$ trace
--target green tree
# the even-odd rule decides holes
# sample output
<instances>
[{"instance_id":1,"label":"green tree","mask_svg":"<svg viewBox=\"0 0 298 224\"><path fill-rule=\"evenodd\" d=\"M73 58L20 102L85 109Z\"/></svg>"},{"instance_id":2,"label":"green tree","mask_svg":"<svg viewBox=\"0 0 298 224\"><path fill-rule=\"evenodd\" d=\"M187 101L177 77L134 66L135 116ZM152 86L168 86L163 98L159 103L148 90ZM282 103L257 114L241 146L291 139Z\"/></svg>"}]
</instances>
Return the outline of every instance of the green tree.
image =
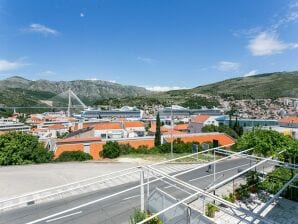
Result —
<instances>
[{"instance_id":1,"label":"green tree","mask_svg":"<svg viewBox=\"0 0 298 224\"><path fill-rule=\"evenodd\" d=\"M160 146L161 144L161 131L160 129L161 125L159 113L158 112L156 119L156 126L155 139L154 144L155 142L155 146Z\"/></svg>"},{"instance_id":2,"label":"green tree","mask_svg":"<svg viewBox=\"0 0 298 224\"><path fill-rule=\"evenodd\" d=\"M19 132L9 132L11 133L4 134L0 136L0 165L16 165L36 163L43 163L51 161L53 158L53 152L50 151L44 148L43 144L38 142L38 138L30 134Z\"/></svg>"},{"instance_id":3,"label":"green tree","mask_svg":"<svg viewBox=\"0 0 298 224\"><path fill-rule=\"evenodd\" d=\"M235 146L237 150L247 149L250 148L254 148L253 152L256 154L264 156L271 156L282 150L286 149L290 146L293 139L290 137L277 132L278 131L268 130L254 129L254 131L248 132L244 134L241 138L239 138Z\"/></svg>"},{"instance_id":4,"label":"green tree","mask_svg":"<svg viewBox=\"0 0 298 224\"><path fill-rule=\"evenodd\" d=\"M106 143L103 147L103 149L102 154L104 158L116 158L120 156L120 144L119 146L118 142L112 141L110 141Z\"/></svg>"}]
</instances>

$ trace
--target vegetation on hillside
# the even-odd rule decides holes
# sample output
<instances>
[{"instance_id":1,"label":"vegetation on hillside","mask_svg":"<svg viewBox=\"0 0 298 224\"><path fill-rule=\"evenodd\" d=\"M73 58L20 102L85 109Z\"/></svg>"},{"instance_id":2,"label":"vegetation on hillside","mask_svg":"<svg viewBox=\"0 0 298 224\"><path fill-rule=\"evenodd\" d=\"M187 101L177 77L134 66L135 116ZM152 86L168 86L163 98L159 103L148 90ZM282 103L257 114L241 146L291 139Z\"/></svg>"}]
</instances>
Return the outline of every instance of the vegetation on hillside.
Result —
<instances>
[{"instance_id":1,"label":"vegetation on hillside","mask_svg":"<svg viewBox=\"0 0 298 224\"><path fill-rule=\"evenodd\" d=\"M208 85L196 87L190 91L216 96L219 96L226 99L259 99L285 97L285 96L292 97L298 97L298 71L293 72L277 72L258 75L246 77L235 78L226 80Z\"/></svg>"},{"instance_id":2,"label":"vegetation on hillside","mask_svg":"<svg viewBox=\"0 0 298 224\"><path fill-rule=\"evenodd\" d=\"M136 106L140 108L144 108L149 105L159 105L170 106L172 103L193 109L205 106L209 108L219 105L218 97L228 100L241 99L274 99L280 97L298 97L298 72L278 72L274 73L270 73L247 77L234 78L211 84L190 89L177 90L167 91L169 92L154 93L144 96L140 96L134 97L130 96L121 98L117 97L106 99L100 99L95 102L94 105L107 105L116 107L120 107L125 105Z\"/></svg>"},{"instance_id":3,"label":"vegetation on hillside","mask_svg":"<svg viewBox=\"0 0 298 224\"><path fill-rule=\"evenodd\" d=\"M128 96L140 96L149 94L151 92L144 88L132 86L126 86L115 83L97 80L85 80L63 81L57 81L39 80L33 81L22 78L22 77L15 76L0 81L0 92L1 96L0 103L9 106L24 106L45 105L40 102L40 100L47 100L71 88L86 104L92 104L97 99L104 99L112 97L116 97L120 98ZM57 97L55 99L59 104L67 105L67 100Z\"/></svg>"}]
</instances>

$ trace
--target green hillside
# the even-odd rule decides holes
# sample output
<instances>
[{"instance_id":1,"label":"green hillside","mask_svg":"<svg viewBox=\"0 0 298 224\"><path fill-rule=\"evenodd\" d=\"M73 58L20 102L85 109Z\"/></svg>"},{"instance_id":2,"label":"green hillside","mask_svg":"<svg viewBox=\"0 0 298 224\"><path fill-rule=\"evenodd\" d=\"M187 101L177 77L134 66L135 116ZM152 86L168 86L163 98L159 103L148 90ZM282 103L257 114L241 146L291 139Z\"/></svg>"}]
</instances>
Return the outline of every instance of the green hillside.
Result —
<instances>
[{"instance_id":1,"label":"green hillside","mask_svg":"<svg viewBox=\"0 0 298 224\"><path fill-rule=\"evenodd\" d=\"M130 96L134 97L151 94L152 93L144 88L133 86L127 86L105 81L95 80L54 81L42 80L33 81L22 78L22 77L15 76L0 81L0 104L8 106L31 106L42 105L41 100L53 100L60 105L67 105L67 97L61 98L55 96L71 88L73 92L74 92L88 105L92 104L96 99L104 99L112 97L125 97Z\"/></svg>"},{"instance_id":2,"label":"green hillside","mask_svg":"<svg viewBox=\"0 0 298 224\"><path fill-rule=\"evenodd\" d=\"M245 77L230 79L215 83L210 85L200 86L188 91L195 92L204 94L215 95L220 96L224 98L245 99L275 98L280 97L298 97L298 71L293 72L281 72L262 74L253 76Z\"/></svg>"},{"instance_id":3,"label":"green hillside","mask_svg":"<svg viewBox=\"0 0 298 224\"><path fill-rule=\"evenodd\" d=\"M146 106L162 104L166 106L173 104L177 104L191 108L199 108L203 106L211 107L219 105L218 98L231 99L255 99L285 97L294 97L298 98L298 71L293 72L280 72L263 74L247 77L234 78L211 84L197 87L192 89L176 90L165 92L151 92L143 88L132 86L124 86L119 84L103 81L80 80L70 81L55 81L41 80L33 81L18 77L13 77L0 81L0 104L8 106L12 105L17 106L26 106L45 105L39 100L47 100L66 90L70 87L87 105L108 105L118 107L126 105L142 108L146 108ZM56 105L67 105L67 99L55 98Z\"/></svg>"},{"instance_id":4,"label":"green hillside","mask_svg":"<svg viewBox=\"0 0 298 224\"><path fill-rule=\"evenodd\" d=\"M155 93L145 96L117 98L116 97L102 100L97 100L95 104L98 105L103 105L120 106L127 105L136 106L143 108L147 105L151 105L162 104L168 106L172 104L178 104L186 107L197 108L204 106L210 107L219 105L218 100L220 98L228 99L232 100L237 99L261 99L266 98L289 97L298 97L298 71L293 72L280 72L263 74L247 77L242 77L230 79L208 85L200 86L191 89L177 90L159 93Z\"/></svg>"}]
</instances>

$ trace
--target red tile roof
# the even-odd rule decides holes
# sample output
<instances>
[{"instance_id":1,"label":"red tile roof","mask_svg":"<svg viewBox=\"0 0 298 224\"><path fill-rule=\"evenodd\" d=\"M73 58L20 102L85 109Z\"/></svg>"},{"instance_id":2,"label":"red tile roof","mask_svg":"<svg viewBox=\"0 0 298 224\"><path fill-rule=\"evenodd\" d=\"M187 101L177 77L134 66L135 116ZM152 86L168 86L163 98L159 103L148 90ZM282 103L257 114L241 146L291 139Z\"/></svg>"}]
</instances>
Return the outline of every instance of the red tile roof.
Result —
<instances>
[{"instance_id":1,"label":"red tile roof","mask_svg":"<svg viewBox=\"0 0 298 224\"><path fill-rule=\"evenodd\" d=\"M60 124L53 124L55 125L51 125L47 128L52 130L63 129L68 129L66 127Z\"/></svg>"},{"instance_id":2,"label":"red tile roof","mask_svg":"<svg viewBox=\"0 0 298 224\"><path fill-rule=\"evenodd\" d=\"M152 124L151 125L151 126L149 130L149 132L154 133L156 132L156 124L154 123ZM162 126L160 127L162 134L164 132L168 132L170 129L166 127Z\"/></svg>"},{"instance_id":3,"label":"red tile roof","mask_svg":"<svg viewBox=\"0 0 298 224\"><path fill-rule=\"evenodd\" d=\"M143 122L139 121L125 121L123 122L124 126L124 127L128 128L137 127L145 127L145 124Z\"/></svg>"},{"instance_id":4,"label":"red tile roof","mask_svg":"<svg viewBox=\"0 0 298 224\"><path fill-rule=\"evenodd\" d=\"M280 123L287 123L292 124L290 123L298 124L298 117L285 117L287 118L283 118L278 121Z\"/></svg>"},{"instance_id":5,"label":"red tile roof","mask_svg":"<svg viewBox=\"0 0 298 224\"><path fill-rule=\"evenodd\" d=\"M179 131L175 130L171 131L173 130L169 129L165 132L162 133L165 135L170 135L172 133L174 135L184 134L184 132Z\"/></svg>"},{"instance_id":6,"label":"red tile roof","mask_svg":"<svg viewBox=\"0 0 298 224\"><path fill-rule=\"evenodd\" d=\"M189 124L178 124L174 126L174 130L180 131L184 131L188 130L188 128Z\"/></svg>"},{"instance_id":7,"label":"red tile roof","mask_svg":"<svg viewBox=\"0 0 298 224\"><path fill-rule=\"evenodd\" d=\"M97 130L105 130L118 129L122 129L121 125L119 124L121 123L111 122L109 123L105 123L95 124L94 126L96 131Z\"/></svg>"},{"instance_id":8,"label":"red tile roof","mask_svg":"<svg viewBox=\"0 0 298 224\"><path fill-rule=\"evenodd\" d=\"M203 123L211 116L207 115L198 115L196 116L191 118L191 122L199 123Z\"/></svg>"}]
</instances>

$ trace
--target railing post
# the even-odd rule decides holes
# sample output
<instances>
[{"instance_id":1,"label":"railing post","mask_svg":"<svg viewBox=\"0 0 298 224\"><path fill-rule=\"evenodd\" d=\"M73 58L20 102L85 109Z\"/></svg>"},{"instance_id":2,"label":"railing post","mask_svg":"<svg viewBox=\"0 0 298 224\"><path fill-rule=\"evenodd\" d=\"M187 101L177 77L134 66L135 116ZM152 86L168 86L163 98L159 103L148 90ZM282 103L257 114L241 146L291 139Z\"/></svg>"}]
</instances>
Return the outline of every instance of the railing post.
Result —
<instances>
[{"instance_id":1,"label":"railing post","mask_svg":"<svg viewBox=\"0 0 298 224\"><path fill-rule=\"evenodd\" d=\"M150 180L150 173L148 168L147 170L147 210L149 210L149 204L150 190L150 182L149 184Z\"/></svg>"},{"instance_id":2,"label":"railing post","mask_svg":"<svg viewBox=\"0 0 298 224\"><path fill-rule=\"evenodd\" d=\"M141 167L140 170L140 189L141 209L140 207L141 211L145 211L145 207L144 192L144 171Z\"/></svg>"}]
</instances>

